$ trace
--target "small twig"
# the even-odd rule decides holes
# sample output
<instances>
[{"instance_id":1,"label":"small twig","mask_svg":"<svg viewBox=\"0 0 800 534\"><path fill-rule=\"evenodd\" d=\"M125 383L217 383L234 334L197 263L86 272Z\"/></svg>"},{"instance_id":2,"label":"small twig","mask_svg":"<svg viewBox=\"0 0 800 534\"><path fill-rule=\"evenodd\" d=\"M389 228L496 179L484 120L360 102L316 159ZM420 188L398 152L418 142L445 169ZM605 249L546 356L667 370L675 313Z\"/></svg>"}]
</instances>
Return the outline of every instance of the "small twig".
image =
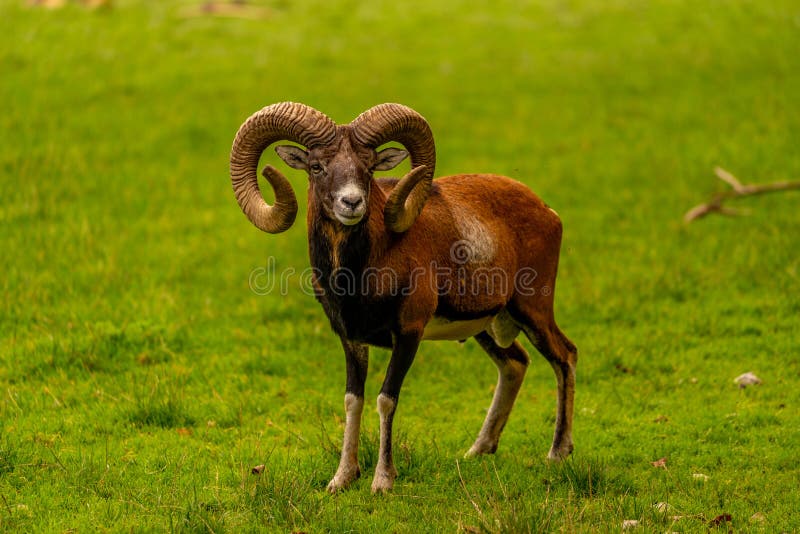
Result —
<instances>
[{"instance_id":1,"label":"small twig","mask_svg":"<svg viewBox=\"0 0 800 534\"><path fill-rule=\"evenodd\" d=\"M268 419L267 424L268 427L272 427L280 431L288 434L292 436L298 440L304 443L308 443L304 437L297 433L291 430L282 427L276 424L272 421Z\"/></svg>"},{"instance_id":2,"label":"small twig","mask_svg":"<svg viewBox=\"0 0 800 534\"><path fill-rule=\"evenodd\" d=\"M743 187L741 183L735 176L720 167L715 167L714 171L718 178L730 184L735 191L741 191Z\"/></svg>"},{"instance_id":3,"label":"small twig","mask_svg":"<svg viewBox=\"0 0 800 534\"><path fill-rule=\"evenodd\" d=\"M49 388L45 386L43 390L46 393L52 398L54 402L56 407L62 407L63 405L55 395L51 392Z\"/></svg>"},{"instance_id":4,"label":"small twig","mask_svg":"<svg viewBox=\"0 0 800 534\"><path fill-rule=\"evenodd\" d=\"M477 512L481 520L485 522L486 520L484 515L482 511L479 506L470 494L467 488L461 472L459 460L456 460L457 470L462 488L473 506Z\"/></svg>"},{"instance_id":5,"label":"small twig","mask_svg":"<svg viewBox=\"0 0 800 534\"><path fill-rule=\"evenodd\" d=\"M718 178L731 186L732 190L715 194L709 202L693 207L684 216L684 221L688 223L712 213L734 216L745 214L745 212L726 207L722 204L728 199L762 194L772 192L800 189L800 181L783 181L766 184L758 184L744 185L731 173L720 167L715 167L715 173Z\"/></svg>"},{"instance_id":6,"label":"small twig","mask_svg":"<svg viewBox=\"0 0 800 534\"><path fill-rule=\"evenodd\" d=\"M0 494L8 512L9 516L12 514L12 510L4 494Z\"/></svg>"},{"instance_id":7,"label":"small twig","mask_svg":"<svg viewBox=\"0 0 800 534\"><path fill-rule=\"evenodd\" d=\"M22 413L22 411L12 394L11 389L7 389L7 394L11 402L20 413Z\"/></svg>"},{"instance_id":8,"label":"small twig","mask_svg":"<svg viewBox=\"0 0 800 534\"><path fill-rule=\"evenodd\" d=\"M56 461L59 466L66 472L68 471L68 470L54 451L49 447L45 447L52 455Z\"/></svg>"}]
</instances>

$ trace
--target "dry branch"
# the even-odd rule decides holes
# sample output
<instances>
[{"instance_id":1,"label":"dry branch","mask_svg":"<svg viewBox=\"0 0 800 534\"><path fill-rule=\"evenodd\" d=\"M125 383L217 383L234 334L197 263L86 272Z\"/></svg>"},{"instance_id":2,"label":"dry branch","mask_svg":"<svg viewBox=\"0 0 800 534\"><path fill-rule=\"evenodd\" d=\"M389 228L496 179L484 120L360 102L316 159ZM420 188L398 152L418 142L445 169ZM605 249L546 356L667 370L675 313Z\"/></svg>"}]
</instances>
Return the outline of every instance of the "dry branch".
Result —
<instances>
[{"instance_id":1,"label":"dry branch","mask_svg":"<svg viewBox=\"0 0 800 534\"><path fill-rule=\"evenodd\" d=\"M757 184L743 185L734 175L722 168L716 166L715 173L718 178L731 186L732 190L715 194L709 202L693 207L684 216L684 221L689 222L703 217L711 213L719 213L725 215L741 215L740 211L726 207L722 204L728 199L786 190L800 189L800 181L783 181L766 184Z\"/></svg>"},{"instance_id":2,"label":"dry branch","mask_svg":"<svg viewBox=\"0 0 800 534\"><path fill-rule=\"evenodd\" d=\"M28 0L26 5L33 7L42 7L48 9L59 9L64 7L69 3L68 0ZM90 9L108 8L112 7L112 0L78 0L72 3L80 4Z\"/></svg>"}]
</instances>

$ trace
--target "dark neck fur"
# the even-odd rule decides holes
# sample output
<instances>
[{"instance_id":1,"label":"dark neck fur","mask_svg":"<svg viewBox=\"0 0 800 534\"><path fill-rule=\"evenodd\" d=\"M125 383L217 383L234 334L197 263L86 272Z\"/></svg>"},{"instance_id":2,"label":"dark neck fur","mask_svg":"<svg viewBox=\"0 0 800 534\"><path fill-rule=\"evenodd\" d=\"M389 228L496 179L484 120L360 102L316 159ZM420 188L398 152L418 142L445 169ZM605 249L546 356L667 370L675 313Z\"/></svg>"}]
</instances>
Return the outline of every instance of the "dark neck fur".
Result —
<instances>
[{"instance_id":1,"label":"dark neck fur","mask_svg":"<svg viewBox=\"0 0 800 534\"><path fill-rule=\"evenodd\" d=\"M346 338L385 347L391 347L391 336L387 327L391 322L392 308L384 306L365 308L365 303L371 300L362 292L362 272L386 251L388 240L383 221L383 210L386 199L385 195L375 183L371 185L368 210L363 222L348 228L326 216L321 206L315 202L313 187L309 190L308 229L309 233L309 252L311 264L314 269L319 292L317 297L324 309L335 332Z\"/></svg>"},{"instance_id":2,"label":"dark neck fur","mask_svg":"<svg viewBox=\"0 0 800 534\"><path fill-rule=\"evenodd\" d=\"M327 217L321 205L317 200L313 185L309 190L308 231L310 261L313 268L317 269L324 276L329 276L339 269L346 269L359 276L365 267L385 252L388 239L384 225L383 212L387 197L375 183L370 189L368 209L363 221L349 228Z\"/></svg>"}]
</instances>

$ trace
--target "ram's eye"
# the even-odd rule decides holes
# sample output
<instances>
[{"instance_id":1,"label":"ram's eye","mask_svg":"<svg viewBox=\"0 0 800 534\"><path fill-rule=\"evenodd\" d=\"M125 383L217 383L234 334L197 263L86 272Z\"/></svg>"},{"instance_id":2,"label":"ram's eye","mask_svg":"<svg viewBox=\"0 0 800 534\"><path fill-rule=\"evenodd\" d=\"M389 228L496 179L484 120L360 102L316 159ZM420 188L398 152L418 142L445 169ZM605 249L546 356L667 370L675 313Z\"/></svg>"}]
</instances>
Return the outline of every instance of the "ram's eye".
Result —
<instances>
[{"instance_id":1,"label":"ram's eye","mask_svg":"<svg viewBox=\"0 0 800 534\"><path fill-rule=\"evenodd\" d=\"M321 165L317 163L313 163L312 165L311 163L310 169L312 173L317 174L321 173L323 169Z\"/></svg>"}]
</instances>

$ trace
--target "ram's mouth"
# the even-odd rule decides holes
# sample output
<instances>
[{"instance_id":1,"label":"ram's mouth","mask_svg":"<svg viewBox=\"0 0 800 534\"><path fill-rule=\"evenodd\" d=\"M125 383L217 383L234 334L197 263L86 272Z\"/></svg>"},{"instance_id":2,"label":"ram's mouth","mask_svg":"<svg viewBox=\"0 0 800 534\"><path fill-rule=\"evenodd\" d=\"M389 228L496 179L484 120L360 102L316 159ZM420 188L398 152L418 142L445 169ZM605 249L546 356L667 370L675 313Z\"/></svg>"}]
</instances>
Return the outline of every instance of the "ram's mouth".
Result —
<instances>
[{"instance_id":1,"label":"ram's mouth","mask_svg":"<svg viewBox=\"0 0 800 534\"><path fill-rule=\"evenodd\" d=\"M357 215L345 215L334 211L335 218L344 225L347 226L351 226L359 223L363 218L363 214Z\"/></svg>"}]
</instances>

